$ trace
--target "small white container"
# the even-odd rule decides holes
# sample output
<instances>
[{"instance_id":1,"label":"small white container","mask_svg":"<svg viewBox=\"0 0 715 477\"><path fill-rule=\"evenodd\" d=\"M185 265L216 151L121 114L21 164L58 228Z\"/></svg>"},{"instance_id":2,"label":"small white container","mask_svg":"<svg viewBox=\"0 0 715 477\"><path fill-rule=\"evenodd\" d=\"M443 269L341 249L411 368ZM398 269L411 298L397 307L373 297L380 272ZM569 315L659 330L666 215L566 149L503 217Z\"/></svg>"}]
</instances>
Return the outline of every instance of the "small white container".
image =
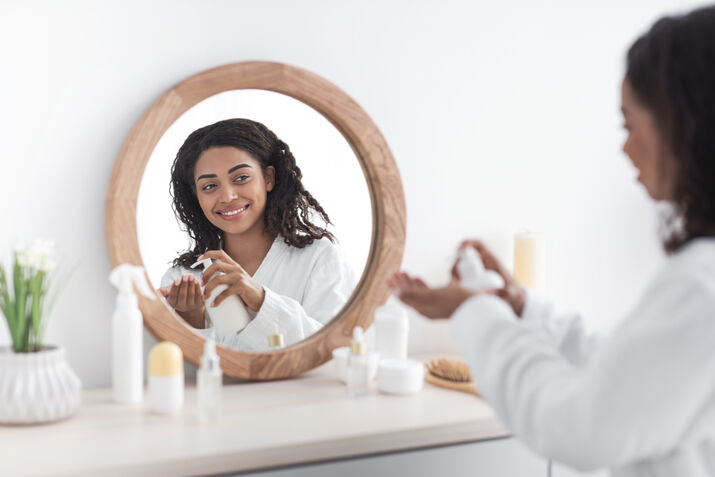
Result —
<instances>
[{"instance_id":1,"label":"small white container","mask_svg":"<svg viewBox=\"0 0 715 477\"><path fill-rule=\"evenodd\" d=\"M414 360L402 359L388 359L380 362L377 379L378 384L378 388L381 392L400 395L413 394L421 390L424 383L424 365L420 362Z\"/></svg>"},{"instance_id":2,"label":"small white container","mask_svg":"<svg viewBox=\"0 0 715 477\"><path fill-rule=\"evenodd\" d=\"M348 362L351 351L350 347L347 346L334 349L332 355L336 363L338 377L343 383L347 383L348 375ZM367 357L368 371L368 380L374 380L376 377L378 369L379 358L379 354L375 352L368 352L366 356Z\"/></svg>"},{"instance_id":3,"label":"small white container","mask_svg":"<svg viewBox=\"0 0 715 477\"><path fill-rule=\"evenodd\" d=\"M409 323L406 309L394 300L389 300L386 304L378 308L375 313L376 345L377 351L382 359L406 359L408 352L408 343Z\"/></svg>"},{"instance_id":4,"label":"small white container","mask_svg":"<svg viewBox=\"0 0 715 477\"><path fill-rule=\"evenodd\" d=\"M151 410L161 414L170 414L177 413L183 405L184 399L184 382L183 355L180 348L175 344L167 341L156 344L152 349L149 356L149 389Z\"/></svg>"}]
</instances>

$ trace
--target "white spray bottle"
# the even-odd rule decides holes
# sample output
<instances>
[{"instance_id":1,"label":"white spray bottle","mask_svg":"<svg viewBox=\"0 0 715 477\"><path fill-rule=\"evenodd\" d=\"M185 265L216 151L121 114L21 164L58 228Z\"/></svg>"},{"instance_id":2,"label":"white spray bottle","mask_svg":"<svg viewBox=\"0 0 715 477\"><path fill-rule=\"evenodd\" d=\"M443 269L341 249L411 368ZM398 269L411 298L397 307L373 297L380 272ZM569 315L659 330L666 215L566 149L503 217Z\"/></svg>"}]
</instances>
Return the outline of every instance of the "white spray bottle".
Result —
<instances>
[{"instance_id":1,"label":"white spray bottle","mask_svg":"<svg viewBox=\"0 0 715 477\"><path fill-rule=\"evenodd\" d=\"M218 295L228 288L227 285L222 284L215 287L211 295L206 302L206 309L215 328L216 336L220 340L225 337L236 333L244 328L251 320L245 305L238 296L232 295L225 299L219 306L215 307L211 306ZM213 262L208 258L197 262L190 266L194 268L202 264L204 272Z\"/></svg>"},{"instance_id":2,"label":"white spray bottle","mask_svg":"<svg viewBox=\"0 0 715 477\"><path fill-rule=\"evenodd\" d=\"M116 308L112 317L112 374L113 396L116 402L127 404L141 402L143 397L143 359L142 336L143 327L142 316L138 306L138 301L133 285L146 297L154 299L154 295L146 280L143 267L123 264L113 269L109 277L110 282L119 290L116 303Z\"/></svg>"},{"instance_id":3,"label":"white spray bottle","mask_svg":"<svg viewBox=\"0 0 715 477\"><path fill-rule=\"evenodd\" d=\"M457 270L460 278L460 282L466 287L476 291L480 291L492 289L500 289L504 287L504 280L499 274L491 270L486 270L479 254L473 247L466 247L458 251Z\"/></svg>"}]
</instances>

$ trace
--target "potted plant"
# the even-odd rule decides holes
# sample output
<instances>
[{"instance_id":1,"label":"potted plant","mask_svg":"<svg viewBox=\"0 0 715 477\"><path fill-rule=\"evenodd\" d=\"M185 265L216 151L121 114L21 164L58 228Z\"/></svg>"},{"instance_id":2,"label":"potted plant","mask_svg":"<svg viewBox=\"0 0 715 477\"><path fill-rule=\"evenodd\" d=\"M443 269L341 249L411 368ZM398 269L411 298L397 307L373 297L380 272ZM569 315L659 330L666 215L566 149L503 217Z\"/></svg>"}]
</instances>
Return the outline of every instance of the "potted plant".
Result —
<instances>
[{"instance_id":1,"label":"potted plant","mask_svg":"<svg viewBox=\"0 0 715 477\"><path fill-rule=\"evenodd\" d=\"M43 336L48 316L58 292L53 273L55 267L53 242L37 239L30 247L17 247L13 252L12 266L8 270L0 263L0 310L8 326L12 343L11 347L0 347L0 424L21 424L47 422L65 418L75 413L81 403L81 382L65 361L65 348L43 344Z\"/></svg>"}]
</instances>

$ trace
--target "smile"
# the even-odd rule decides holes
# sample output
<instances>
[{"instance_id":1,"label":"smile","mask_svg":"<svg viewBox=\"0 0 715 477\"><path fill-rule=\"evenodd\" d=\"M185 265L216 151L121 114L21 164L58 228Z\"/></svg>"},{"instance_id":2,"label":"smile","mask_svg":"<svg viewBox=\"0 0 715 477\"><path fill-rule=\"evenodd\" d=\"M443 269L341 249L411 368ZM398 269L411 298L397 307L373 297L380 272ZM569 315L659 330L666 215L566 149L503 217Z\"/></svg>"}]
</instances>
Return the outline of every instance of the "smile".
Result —
<instances>
[{"instance_id":1,"label":"smile","mask_svg":"<svg viewBox=\"0 0 715 477\"><path fill-rule=\"evenodd\" d=\"M239 208L231 209L227 209L220 211L215 212L226 220L230 220L235 219L243 215L246 210L248 209L249 205Z\"/></svg>"}]
</instances>

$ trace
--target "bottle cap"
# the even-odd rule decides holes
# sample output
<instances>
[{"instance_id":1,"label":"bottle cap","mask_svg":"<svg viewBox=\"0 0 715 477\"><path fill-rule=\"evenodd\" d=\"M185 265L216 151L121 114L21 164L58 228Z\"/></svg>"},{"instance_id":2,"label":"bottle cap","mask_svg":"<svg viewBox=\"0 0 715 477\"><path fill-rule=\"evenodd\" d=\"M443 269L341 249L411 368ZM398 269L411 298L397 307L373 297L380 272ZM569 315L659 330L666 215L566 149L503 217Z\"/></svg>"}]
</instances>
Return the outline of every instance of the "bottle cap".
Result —
<instances>
[{"instance_id":1,"label":"bottle cap","mask_svg":"<svg viewBox=\"0 0 715 477\"><path fill-rule=\"evenodd\" d=\"M208 338L204 343L204 352L201 358L201 369L209 370L213 370L220 369L220 359L216 352L216 345L214 339Z\"/></svg>"},{"instance_id":2,"label":"bottle cap","mask_svg":"<svg viewBox=\"0 0 715 477\"><path fill-rule=\"evenodd\" d=\"M354 355L365 355L367 350L366 348L366 344L364 340L364 334L363 330L360 326L356 326L353 331L353 339L351 343L351 353Z\"/></svg>"},{"instance_id":3,"label":"bottle cap","mask_svg":"<svg viewBox=\"0 0 715 477\"><path fill-rule=\"evenodd\" d=\"M274 335L269 335L268 340L269 347L274 348L278 347L282 348L284 346L284 342L283 335L281 334L272 334Z\"/></svg>"},{"instance_id":4,"label":"bottle cap","mask_svg":"<svg viewBox=\"0 0 715 477\"><path fill-rule=\"evenodd\" d=\"M155 345L152 349L149 355L149 375L154 376L173 376L183 374L183 355L181 349L175 344L171 342L165 341Z\"/></svg>"}]
</instances>

